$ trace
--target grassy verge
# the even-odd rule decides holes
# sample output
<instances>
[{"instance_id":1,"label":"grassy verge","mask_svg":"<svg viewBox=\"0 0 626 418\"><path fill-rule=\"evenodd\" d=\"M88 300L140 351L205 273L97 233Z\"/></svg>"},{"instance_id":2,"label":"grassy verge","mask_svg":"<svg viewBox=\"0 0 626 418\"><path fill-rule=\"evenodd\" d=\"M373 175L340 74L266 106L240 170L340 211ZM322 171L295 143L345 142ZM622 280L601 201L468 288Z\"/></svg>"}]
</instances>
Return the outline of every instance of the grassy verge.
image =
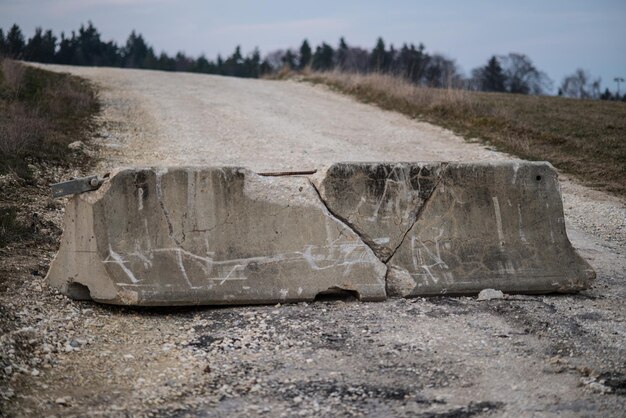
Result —
<instances>
[{"instance_id":1,"label":"grassy verge","mask_svg":"<svg viewBox=\"0 0 626 418\"><path fill-rule=\"evenodd\" d=\"M382 108L395 111L445 127L470 140L476 139L524 159L549 161L561 171L573 175L586 185L626 198L626 103L569 99L557 97L531 96L496 93L486 93L457 90L433 89L415 86L399 78L379 74L361 75L338 73L314 73L303 76L305 81L324 84L340 92L351 95L361 101L378 105Z\"/></svg>"},{"instance_id":2,"label":"grassy verge","mask_svg":"<svg viewBox=\"0 0 626 418\"><path fill-rule=\"evenodd\" d=\"M33 220L32 205L46 199L49 193L48 185L61 171L88 164L89 157L79 149L70 150L69 144L76 141L85 141L93 127L92 117L100 109L95 92L88 83L79 78L26 66L18 62L0 59L0 190L0 249L11 243L19 242L24 243L35 238L42 220L36 211ZM55 202L46 202L54 208Z\"/></svg>"}]
</instances>

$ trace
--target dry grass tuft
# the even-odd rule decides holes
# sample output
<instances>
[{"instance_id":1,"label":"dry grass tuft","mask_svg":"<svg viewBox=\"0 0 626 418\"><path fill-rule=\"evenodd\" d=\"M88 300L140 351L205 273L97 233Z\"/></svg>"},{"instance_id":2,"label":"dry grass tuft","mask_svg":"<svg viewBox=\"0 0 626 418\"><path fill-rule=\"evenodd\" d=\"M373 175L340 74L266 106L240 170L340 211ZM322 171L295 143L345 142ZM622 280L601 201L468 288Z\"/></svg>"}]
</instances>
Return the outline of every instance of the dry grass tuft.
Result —
<instances>
[{"instance_id":1,"label":"dry grass tuft","mask_svg":"<svg viewBox=\"0 0 626 418\"><path fill-rule=\"evenodd\" d=\"M13 60L3 59L0 63L1 80L5 87L9 89L10 93L16 96L19 95L23 81L26 70L25 66Z\"/></svg>"},{"instance_id":2,"label":"dry grass tuft","mask_svg":"<svg viewBox=\"0 0 626 418\"><path fill-rule=\"evenodd\" d=\"M564 172L572 174L587 185L626 197L626 103L570 99L558 97L517 95L501 93L485 93L454 89L434 89L414 85L403 79L383 74L351 74L336 72L306 74L301 77L306 81L324 84L340 92L351 95L364 102L375 104L383 109L397 111L414 118L427 121L450 129L469 140L478 139L499 149L525 159L548 161Z\"/></svg>"}]
</instances>

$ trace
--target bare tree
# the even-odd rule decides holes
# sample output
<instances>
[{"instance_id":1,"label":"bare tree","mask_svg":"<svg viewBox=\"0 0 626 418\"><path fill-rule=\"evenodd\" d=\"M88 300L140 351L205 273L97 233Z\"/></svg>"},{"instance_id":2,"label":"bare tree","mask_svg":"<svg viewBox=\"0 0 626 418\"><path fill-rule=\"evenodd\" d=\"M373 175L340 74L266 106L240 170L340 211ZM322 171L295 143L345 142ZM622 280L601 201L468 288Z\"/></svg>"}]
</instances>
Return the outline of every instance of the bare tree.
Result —
<instances>
[{"instance_id":1,"label":"bare tree","mask_svg":"<svg viewBox=\"0 0 626 418\"><path fill-rule=\"evenodd\" d=\"M579 68L572 74L564 78L560 88L562 95L573 98L586 99L597 99L600 95L600 85L601 81L600 78L593 80L588 72Z\"/></svg>"},{"instance_id":2,"label":"bare tree","mask_svg":"<svg viewBox=\"0 0 626 418\"><path fill-rule=\"evenodd\" d=\"M369 60L369 54L367 50L357 47L349 47L344 51L342 70L350 72L366 72L368 68Z\"/></svg>"},{"instance_id":3,"label":"bare tree","mask_svg":"<svg viewBox=\"0 0 626 418\"><path fill-rule=\"evenodd\" d=\"M287 52L284 50L276 50L267 54L265 58L265 62L269 65L272 71L276 71L283 67L283 58Z\"/></svg>"},{"instance_id":4,"label":"bare tree","mask_svg":"<svg viewBox=\"0 0 626 418\"><path fill-rule=\"evenodd\" d=\"M535 67L530 58L523 54L513 53L507 55L498 57L504 71L506 79L505 84L507 91L511 93L530 94L542 94L552 88L552 82L546 74Z\"/></svg>"},{"instance_id":5,"label":"bare tree","mask_svg":"<svg viewBox=\"0 0 626 418\"><path fill-rule=\"evenodd\" d=\"M426 85L430 87L447 88L461 88L463 84L459 69L455 61L448 58L440 54L434 54L429 57L427 65L424 72L424 81Z\"/></svg>"}]
</instances>

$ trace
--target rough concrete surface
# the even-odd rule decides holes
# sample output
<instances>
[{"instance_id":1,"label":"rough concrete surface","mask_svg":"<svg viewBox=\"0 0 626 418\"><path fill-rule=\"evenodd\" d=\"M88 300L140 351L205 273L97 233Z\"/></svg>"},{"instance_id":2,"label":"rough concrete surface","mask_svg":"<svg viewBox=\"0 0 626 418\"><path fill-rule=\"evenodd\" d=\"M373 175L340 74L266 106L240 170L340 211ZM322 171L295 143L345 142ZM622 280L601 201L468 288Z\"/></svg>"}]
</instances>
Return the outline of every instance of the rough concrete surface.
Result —
<instances>
[{"instance_id":1,"label":"rough concrete surface","mask_svg":"<svg viewBox=\"0 0 626 418\"><path fill-rule=\"evenodd\" d=\"M516 161L479 163L338 163L316 174L312 183L303 175L262 176L240 167L211 167L135 168L114 172L99 190L77 195L69 199L61 248L48 273L49 284L66 294L100 302L136 306L225 305L311 301L321 294L350 292L362 301L385 300L387 295L399 297L474 294L487 287L496 287L504 291L529 294L579 291L588 288L596 273L573 249L566 234L557 175L551 164Z\"/></svg>"},{"instance_id":2,"label":"rough concrete surface","mask_svg":"<svg viewBox=\"0 0 626 418\"><path fill-rule=\"evenodd\" d=\"M333 213L352 227L383 261L387 261L400 245L405 236L417 219L418 214L439 183L443 163L336 163L315 174L312 180L325 203Z\"/></svg>"},{"instance_id":3,"label":"rough concrete surface","mask_svg":"<svg viewBox=\"0 0 626 418\"><path fill-rule=\"evenodd\" d=\"M66 294L74 286L87 286L92 299L101 302L128 305L211 305L313 301L318 294L339 291L353 292L363 301L384 300L386 267L349 227L329 213L310 182L303 176L263 177L243 168L178 168L128 169L116 173L97 191L78 195L69 201L61 249L48 274L51 284Z\"/></svg>"},{"instance_id":4,"label":"rough concrete surface","mask_svg":"<svg viewBox=\"0 0 626 418\"><path fill-rule=\"evenodd\" d=\"M440 181L401 244L389 261L388 286L390 295L405 296L476 293L485 288L496 288L507 292L528 293L570 292L587 288L596 275L593 270L573 249L566 234L557 175L552 167L545 163L499 163L451 163L446 166Z\"/></svg>"},{"instance_id":5,"label":"rough concrete surface","mask_svg":"<svg viewBox=\"0 0 626 418\"><path fill-rule=\"evenodd\" d=\"M22 326L2 339L30 347L28 357L16 357L18 365L8 372L3 404L6 415L33 416L314 416L416 416L439 417L498 416L622 416L626 405L626 256L626 213L622 200L582 187L560 175L567 231L575 248L598 274L591 288L574 295L514 296L479 303L474 297L439 297L390 300L378 303L331 301L270 306L169 309L129 309L71 300L44 287L42 278L23 271L19 276L30 283L9 301L19 314L13 320ZM360 103L318 87L292 82L233 79L198 75L112 69L47 67L84 76L99 84L104 105L99 139L103 157L100 174L115 166L180 165L243 165L255 171L299 170L340 161L448 161L507 160L511 157L468 142L442 129Z\"/></svg>"}]
</instances>

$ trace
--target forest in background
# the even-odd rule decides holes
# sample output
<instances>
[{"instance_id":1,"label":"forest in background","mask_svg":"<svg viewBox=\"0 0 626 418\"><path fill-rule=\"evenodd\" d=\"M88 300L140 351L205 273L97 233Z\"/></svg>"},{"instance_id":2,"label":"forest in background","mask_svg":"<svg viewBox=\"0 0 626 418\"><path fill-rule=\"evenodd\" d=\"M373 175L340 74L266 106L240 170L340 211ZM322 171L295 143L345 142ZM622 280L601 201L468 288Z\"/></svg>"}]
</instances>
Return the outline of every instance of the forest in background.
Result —
<instances>
[{"instance_id":1,"label":"forest in background","mask_svg":"<svg viewBox=\"0 0 626 418\"><path fill-rule=\"evenodd\" d=\"M325 42L313 47L305 39L299 48L273 51L262 57L258 48L244 55L239 45L228 57L217 56L214 61L203 55L194 58L180 51L173 57L164 52L157 54L140 33L132 31L124 45L119 45L113 41L103 41L100 31L90 22L69 34L61 33L58 38L51 30L36 29L32 37L26 39L19 26L15 24L5 32L0 27L0 55L9 58L45 63L90 66L104 66L204 73L251 78L256 78L286 71L337 71L360 74L381 73L400 77L416 85L438 88L453 88L489 92L502 92L522 94L549 94L555 84L544 72L537 68L529 57L520 53L494 55L482 66L472 70L466 77L454 60L442 54L428 52L423 44L404 43L399 49L385 43L381 37L371 50L349 45L344 38L340 39L336 48ZM601 80L593 77L584 69L577 69L559 83L558 96L586 99L621 100L626 101L626 93L622 96L619 91L600 90Z\"/></svg>"}]
</instances>

